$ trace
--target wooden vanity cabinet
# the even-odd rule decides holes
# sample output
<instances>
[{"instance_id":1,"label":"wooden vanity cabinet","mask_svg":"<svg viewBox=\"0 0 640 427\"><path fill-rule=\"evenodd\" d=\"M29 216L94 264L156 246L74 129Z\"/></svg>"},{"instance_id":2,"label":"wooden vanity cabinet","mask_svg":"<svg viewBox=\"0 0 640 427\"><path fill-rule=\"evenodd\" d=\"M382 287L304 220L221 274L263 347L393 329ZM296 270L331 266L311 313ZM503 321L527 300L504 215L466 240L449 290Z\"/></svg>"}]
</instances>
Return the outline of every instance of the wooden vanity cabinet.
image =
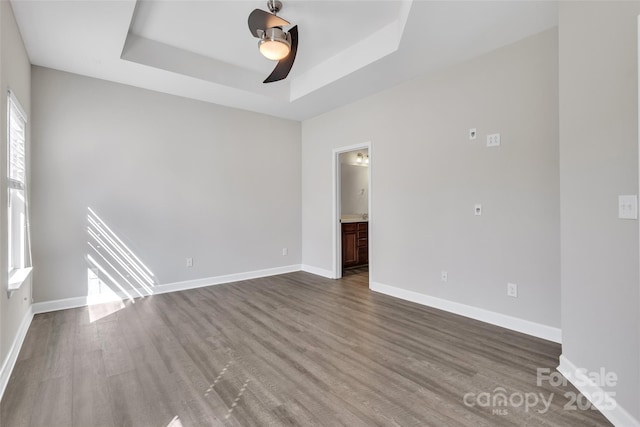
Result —
<instances>
[{"instance_id":1,"label":"wooden vanity cabinet","mask_svg":"<svg viewBox=\"0 0 640 427\"><path fill-rule=\"evenodd\" d=\"M368 222L355 222L351 223L342 223L342 261L343 269L346 268L360 266L368 264Z\"/></svg>"},{"instance_id":2,"label":"wooden vanity cabinet","mask_svg":"<svg viewBox=\"0 0 640 427\"><path fill-rule=\"evenodd\" d=\"M358 225L358 232L357 230L358 240L357 244L358 252L358 265L364 265L368 264L368 222L359 222Z\"/></svg>"}]
</instances>

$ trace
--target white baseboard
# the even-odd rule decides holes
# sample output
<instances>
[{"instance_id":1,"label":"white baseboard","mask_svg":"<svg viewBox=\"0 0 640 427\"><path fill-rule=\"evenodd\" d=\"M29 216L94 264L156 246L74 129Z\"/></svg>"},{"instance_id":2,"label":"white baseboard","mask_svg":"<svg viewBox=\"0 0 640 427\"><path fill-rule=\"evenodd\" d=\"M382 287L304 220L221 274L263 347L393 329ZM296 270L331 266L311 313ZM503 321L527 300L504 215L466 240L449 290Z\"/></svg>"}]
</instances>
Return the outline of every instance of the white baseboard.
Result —
<instances>
[{"instance_id":1,"label":"white baseboard","mask_svg":"<svg viewBox=\"0 0 640 427\"><path fill-rule=\"evenodd\" d=\"M377 292L449 312L509 329L558 343L561 343L561 330L557 328L506 315L499 313L419 293L375 282L370 282L370 289Z\"/></svg>"},{"instance_id":2,"label":"white baseboard","mask_svg":"<svg viewBox=\"0 0 640 427\"><path fill-rule=\"evenodd\" d=\"M289 273L302 270L300 265L286 266L240 273L204 278L158 285L151 288L151 291L140 289L131 290L127 293L134 297L160 294L185 290L234 282ZM120 299L129 299L129 296L123 292L119 291L110 295L100 296L86 296L50 301L36 303L32 305L33 313L36 314L73 308L84 307L84 306L115 301L114 296Z\"/></svg>"},{"instance_id":3,"label":"white baseboard","mask_svg":"<svg viewBox=\"0 0 640 427\"><path fill-rule=\"evenodd\" d=\"M335 278L332 271L320 268L314 266L306 265L303 264L301 267L301 270L309 273L321 276L326 278L333 279Z\"/></svg>"},{"instance_id":4,"label":"white baseboard","mask_svg":"<svg viewBox=\"0 0 640 427\"><path fill-rule=\"evenodd\" d=\"M32 309L34 314L38 314L62 310L75 308L82 307L89 305L88 297L78 297L56 300L36 303L32 304Z\"/></svg>"},{"instance_id":5,"label":"white baseboard","mask_svg":"<svg viewBox=\"0 0 640 427\"><path fill-rule=\"evenodd\" d=\"M34 314L31 305L27 310L23 318L12 345L0 371L0 399L2 399L10 378L12 372L15 366L21 348L25 339Z\"/></svg>"},{"instance_id":6,"label":"white baseboard","mask_svg":"<svg viewBox=\"0 0 640 427\"><path fill-rule=\"evenodd\" d=\"M566 378L615 426L626 427L640 427L640 421L635 418L621 406L616 401L612 408L607 408L602 405L606 403L600 398L605 395L605 391L581 370L562 354L559 359L559 365L556 369ZM615 396L610 397L611 401L615 401ZM597 396L594 400L593 396Z\"/></svg>"},{"instance_id":7,"label":"white baseboard","mask_svg":"<svg viewBox=\"0 0 640 427\"><path fill-rule=\"evenodd\" d=\"M198 288L203 287L228 283L265 277L289 273L302 270L299 264L293 265L246 272L206 278L202 279L198 279L159 285L153 288L153 294L159 294Z\"/></svg>"}]
</instances>

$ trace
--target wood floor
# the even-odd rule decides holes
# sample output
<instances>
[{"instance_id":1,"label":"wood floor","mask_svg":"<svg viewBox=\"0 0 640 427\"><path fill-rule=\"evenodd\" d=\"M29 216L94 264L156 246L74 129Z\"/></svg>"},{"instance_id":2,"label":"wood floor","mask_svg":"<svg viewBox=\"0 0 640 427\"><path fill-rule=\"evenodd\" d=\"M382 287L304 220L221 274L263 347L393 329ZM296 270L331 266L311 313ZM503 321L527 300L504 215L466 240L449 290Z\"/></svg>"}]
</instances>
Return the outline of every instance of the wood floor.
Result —
<instances>
[{"instance_id":1,"label":"wood floor","mask_svg":"<svg viewBox=\"0 0 640 427\"><path fill-rule=\"evenodd\" d=\"M319 425L340 426L591 426L610 425L596 410L570 410L565 393L576 392L571 385L554 388L546 382L536 386L536 369L557 367L560 345L368 291L366 271L334 281L302 272L139 299L120 308L116 305L67 310L35 316L0 406L0 424L4 427L37 426L244 426ZM521 399L533 399L534 394L552 402L546 413L542 403L526 409ZM507 406L493 405L495 396L503 393L507 399Z\"/></svg>"}]
</instances>

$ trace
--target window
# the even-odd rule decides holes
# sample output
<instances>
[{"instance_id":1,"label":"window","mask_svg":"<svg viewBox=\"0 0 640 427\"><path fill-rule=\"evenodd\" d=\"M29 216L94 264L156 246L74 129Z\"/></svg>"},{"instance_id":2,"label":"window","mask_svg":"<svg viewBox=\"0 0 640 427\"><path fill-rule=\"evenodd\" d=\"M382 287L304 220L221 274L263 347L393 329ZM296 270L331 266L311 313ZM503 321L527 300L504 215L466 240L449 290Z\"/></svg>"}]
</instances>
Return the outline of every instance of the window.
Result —
<instances>
[{"instance_id":1,"label":"window","mask_svg":"<svg viewBox=\"0 0 640 427\"><path fill-rule=\"evenodd\" d=\"M9 90L8 99L8 202L9 206L8 213L8 256L9 278L9 289L17 289L28 276L31 264L28 231L28 212L26 179L27 175L26 164L26 115L13 93Z\"/></svg>"}]
</instances>

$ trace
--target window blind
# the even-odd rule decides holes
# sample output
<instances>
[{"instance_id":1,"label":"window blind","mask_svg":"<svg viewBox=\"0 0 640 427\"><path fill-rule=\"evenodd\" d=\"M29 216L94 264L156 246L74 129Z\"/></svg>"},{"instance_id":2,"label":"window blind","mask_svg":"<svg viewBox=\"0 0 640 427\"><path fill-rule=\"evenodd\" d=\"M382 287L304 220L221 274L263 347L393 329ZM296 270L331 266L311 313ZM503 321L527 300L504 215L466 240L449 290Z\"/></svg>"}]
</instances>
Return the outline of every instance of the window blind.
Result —
<instances>
[{"instance_id":1,"label":"window blind","mask_svg":"<svg viewBox=\"0 0 640 427\"><path fill-rule=\"evenodd\" d=\"M9 92L9 177L10 187L24 190L26 179L26 164L25 141L26 116L21 107L11 92Z\"/></svg>"}]
</instances>

